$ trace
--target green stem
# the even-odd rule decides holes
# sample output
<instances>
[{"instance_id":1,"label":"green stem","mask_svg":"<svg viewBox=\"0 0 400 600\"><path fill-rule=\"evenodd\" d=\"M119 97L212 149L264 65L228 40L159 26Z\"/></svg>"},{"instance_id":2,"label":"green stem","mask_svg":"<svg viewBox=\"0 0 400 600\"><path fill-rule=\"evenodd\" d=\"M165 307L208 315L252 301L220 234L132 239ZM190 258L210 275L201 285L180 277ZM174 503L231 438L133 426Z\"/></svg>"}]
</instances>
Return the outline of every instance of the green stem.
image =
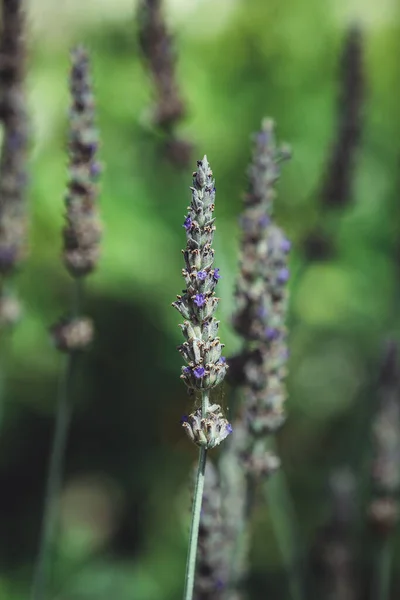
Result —
<instances>
[{"instance_id":1,"label":"green stem","mask_svg":"<svg viewBox=\"0 0 400 600\"><path fill-rule=\"evenodd\" d=\"M376 563L375 567L374 595L373 600L389 600L390 596L390 585L392 561L392 537L388 536L383 540L379 542L379 547L377 548Z\"/></svg>"},{"instance_id":2,"label":"green stem","mask_svg":"<svg viewBox=\"0 0 400 600\"><path fill-rule=\"evenodd\" d=\"M31 595L31 600L44 600L46 596L46 590L49 580L51 561L54 543L57 520L57 507L61 488L64 458L72 412L71 397L71 390L75 377L77 362L77 352L70 352L67 356L63 375L60 380L57 402L53 440L50 455L45 493L43 514L40 535L39 548L34 571ZM80 311L82 292L81 282L76 279L74 288L73 311L73 316L78 316Z\"/></svg>"},{"instance_id":3,"label":"green stem","mask_svg":"<svg viewBox=\"0 0 400 600\"><path fill-rule=\"evenodd\" d=\"M282 467L265 483L264 492L266 497L271 518L271 522L287 574L291 600L302 600L303 594L303 584L301 572L301 560L298 541L297 522L293 503L286 478ZM276 442L273 435L268 441L268 447L273 450L276 450Z\"/></svg>"},{"instance_id":4,"label":"green stem","mask_svg":"<svg viewBox=\"0 0 400 600\"><path fill-rule=\"evenodd\" d=\"M195 577L196 562L198 539L201 510L205 476L205 471L207 455L207 449L204 447L200 447L199 458L193 502L191 525L189 539L189 545L186 565L185 582L183 600L192 600L193 596ZM207 414L209 405L209 390L204 390L202 394L202 416L204 419Z\"/></svg>"},{"instance_id":5,"label":"green stem","mask_svg":"<svg viewBox=\"0 0 400 600\"><path fill-rule=\"evenodd\" d=\"M201 408L202 412L202 418L206 418L208 412L209 404L209 390L204 390L202 393L202 404Z\"/></svg>"}]
</instances>

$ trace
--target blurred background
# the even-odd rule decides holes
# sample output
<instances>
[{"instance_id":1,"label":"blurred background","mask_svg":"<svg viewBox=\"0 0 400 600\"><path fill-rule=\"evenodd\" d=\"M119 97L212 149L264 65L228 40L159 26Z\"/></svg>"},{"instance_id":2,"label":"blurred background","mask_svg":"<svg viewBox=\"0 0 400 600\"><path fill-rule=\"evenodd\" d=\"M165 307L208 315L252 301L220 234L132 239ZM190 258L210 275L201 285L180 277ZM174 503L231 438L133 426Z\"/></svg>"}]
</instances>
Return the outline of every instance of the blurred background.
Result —
<instances>
[{"instance_id":1,"label":"blurred background","mask_svg":"<svg viewBox=\"0 0 400 600\"><path fill-rule=\"evenodd\" d=\"M178 313L169 306L182 288L183 220L190 197L191 174L196 160L206 153L216 177L216 264L221 270L219 315L227 356L236 352L241 344L230 326L239 237L238 221L250 154L250 137L265 115L275 119L278 139L291 144L294 159L284 165L276 202L276 218L294 244L291 257L290 362L288 420L278 436L278 446L297 519L299 544L306 556L329 512L328 480L333 469L345 466L355 471L358 492L359 546L363 547L365 504L363 492L368 475L370 418L376 399L383 340L400 335L400 60L400 7L395 1L321 0L166 0L166 14L178 54L177 77L188 115L179 124L179 134L195 145L190 167L180 168L167 159L160 135L150 123L155 88L141 58L133 0L31 0L29 8L29 96L31 120L30 255L14 282L23 304L23 316L11 336L3 336L1 353L0 474L0 600L26 598L37 546L46 470L54 420L54 406L63 359L49 341L48 327L70 308L71 281L60 260L66 172L69 48L80 41L91 50L103 165L101 208L105 231L101 262L86 286L85 312L95 320L96 341L82 360L66 459L59 543L54 575L57 599L80 600L104 599L171 600L180 597L185 563L191 484L189 473L197 454L179 426L180 416L192 406L179 377L181 360L175 349L181 341ZM340 60L347 28L356 21L362 31L365 84L361 139L350 196L342 208L323 208L319 192L337 131ZM255 516L250 583L252 598L288 598L285 571L270 512L261 502ZM305 241L311 229L329 240L329 253L305 252ZM229 414L229 387L219 397ZM394 597L400 581L395 569Z\"/></svg>"}]
</instances>

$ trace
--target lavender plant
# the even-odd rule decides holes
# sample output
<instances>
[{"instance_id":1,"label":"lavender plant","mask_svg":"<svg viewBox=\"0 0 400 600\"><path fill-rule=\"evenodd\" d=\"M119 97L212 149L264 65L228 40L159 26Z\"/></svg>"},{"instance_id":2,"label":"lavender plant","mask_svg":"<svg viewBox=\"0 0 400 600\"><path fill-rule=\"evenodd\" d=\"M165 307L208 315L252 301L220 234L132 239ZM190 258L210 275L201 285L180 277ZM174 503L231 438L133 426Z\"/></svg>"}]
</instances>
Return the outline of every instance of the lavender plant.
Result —
<instances>
[{"instance_id":1,"label":"lavender plant","mask_svg":"<svg viewBox=\"0 0 400 600\"><path fill-rule=\"evenodd\" d=\"M191 394L199 390L201 397L201 408L197 408L188 416L184 417L182 424L188 436L200 449L193 503L192 518L185 580L184 599L189 600L193 597L193 593L198 535L207 455L207 451L220 444L232 432L232 427L224 417L219 405L210 403L210 391L223 381L227 370L226 360L222 353L223 346L218 335L219 322L214 316L219 300L215 295L215 289L220 277L219 268L214 268L214 250L212 246L215 229L214 207L215 197L215 182L206 156L197 162L197 171L193 172L192 199L183 225L186 232L186 248L183 252L185 264L182 274L185 280L185 289L173 304L185 320L180 327L186 341L177 348L187 365L182 368L181 377Z\"/></svg>"},{"instance_id":2,"label":"lavender plant","mask_svg":"<svg viewBox=\"0 0 400 600\"><path fill-rule=\"evenodd\" d=\"M81 315L82 307L82 279L96 268L99 256L101 231L98 213L98 190L97 181L101 169L96 157L98 148L98 134L94 119L94 105L88 55L84 47L76 47L71 53L70 89L72 98L72 104L69 116L70 122L69 147L69 182L65 201L66 207L66 222L63 232L64 251L63 255L65 266L74 280L74 297L71 314L52 327L52 336L58 350L66 353L66 360L64 376L60 384L53 443L51 451L45 497L45 502L39 548L32 589L32 600L43 600L46 595L50 564L54 542L57 512L56 508L61 486L63 462L72 410L72 399L78 361L80 351L85 349L91 341L93 333L93 326L90 319Z\"/></svg>"},{"instance_id":3,"label":"lavender plant","mask_svg":"<svg viewBox=\"0 0 400 600\"><path fill-rule=\"evenodd\" d=\"M185 167L190 164L192 152L192 144L186 140L179 138L176 133L176 126L184 117L186 113L186 107L180 93L175 71L176 59L173 37L168 29L163 12L162 0L141 0L138 7L139 41L143 56L153 79L156 93L156 102L153 112L152 122L161 132L165 140L165 149L167 157L176 165Z\"/></svg>"},{"instance_id":4,"label":"lavender plant","mask_svg":"<svg viewBox=\"0 0 400 600\"><path fill-rule=\"evenodd\" d=\"M382 364L380 379L379 401L373 421L372 439L373 447L373 457L371 473L372 492L373 496L368 511L369 520L375 534L376 542L375 570L372 588L373 598L379 600L387 600L390 596L390 579L392 560L392 551L393 535L399 514L398 495L400 488L399 462L400 458L400 376L398 360L398 346L396 342L390 341L387 346Z\"/></svg>"},{"instance_id":5,"label":"lavender plant","mask_svg":"<svg viewBox=\"0 0 400 600\"><path fill-rule=\"evenodd\" d=\"M0 120L2 127L2 143L0 165L0 275L1 279L0 302L0 322L4 324L13 324L20 313L17 301L6 289L7 282L25 257L27 248L26 231L26 199L28 131L25 86L25 42L24 38L25 22L25 9L23 0L2 0L1 7L0 74Z\"/></svg>"},{"instance_id":6,"label":"lavender plant","mask_svg":"<svg viewBox=\"0 0 400 600\"><path fill-rule=\"evenodd\" d=\"M273 121L265 119L262 123L261 131L256 135L252 163L249 169L249 188L244 198L244 210L240 222L242 230L240 265L235 294L237 307L233 320L234 328L245 341L241 356L230 362L241 370L234 376L243 389L243 400L239 409L238 421L234 428L242 432L241 444L229 443L222 461L224 467L226 496L230 497L229 488L243 488L245 495L245 500L235 502L236 506L226 506L226 514L233 510L237 518L228 518L229 522L234 524L229 536L234 540L229 588L237 589L246 571L247 524L252 509L254 489L256 482L272 474L279 466L279 460L267 447L267 435L275 432L283 423L284 415L286 363L288 356L285 320L288 299L287 286L289 275L287 260L291 245L281 230L273 221L274 184L279 179L281 162L289 157L288 149L276 147ZM225 466L238 461L243 471L244 484L238 484L238 474Z\"/></svg>"},{"instance_id":7,"label":"lavender plant","mask_svg":"<svg viewBox=\"0 0 400 600\"><path fill-rule=\"evenodd\" d=\"M256 476L269 475L277 464L265 450L265 435L276 431L283 424L286 393L284 382L288 355L285 320L288 299L287 284L289 276L287 258L291 245L281 230L272 222L273 202L275 194L273 187L279 177L281 162L289 157L287 149L278 149L275 142L273 122L264 119L260 133L256 137L252 164L249 169L249 190L244 199L244 211L241 218L242 236L240 266L235 293L237 306L233 321L235 329L244 339L246 360L243 367L244 378L242 414L248 433L248 448L244 455L246 470Z\"/></svg>"}]
</instances>

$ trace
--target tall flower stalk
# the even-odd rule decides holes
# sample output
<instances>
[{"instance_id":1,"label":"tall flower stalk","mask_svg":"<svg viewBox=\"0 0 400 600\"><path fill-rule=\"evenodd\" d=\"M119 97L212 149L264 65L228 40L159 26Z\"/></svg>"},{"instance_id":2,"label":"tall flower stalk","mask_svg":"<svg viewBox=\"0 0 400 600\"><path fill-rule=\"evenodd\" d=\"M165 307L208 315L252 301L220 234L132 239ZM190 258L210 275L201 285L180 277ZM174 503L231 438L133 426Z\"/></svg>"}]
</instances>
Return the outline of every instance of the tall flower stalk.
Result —
<instances>
[{"instance_id":1,"label":"tall flower stalk","mask_svg":"<svg viewBox=\"0 0 400 600\"><path fill-rule=\"evenodd\" d=\"M272 220L273 202L275 196L274 185L279 178L281 162L289 157L287 150L277 148L274 135L274 126L271 120L264 120L260 132L256 135L252 163L249 169L249 188L244 198L244 209L241 219L242 235L240 265L235 294L237 307L234 317L234 327L244 340L243 389L244 397L241 410L248 436L248 446L244 459L247 471L257 476L270 474L271 468L271 458L265 447L265 436L276 431L284 422L284 404L287 392L284 383L288 353L286 340L287 334L285 322L288 298L287 285L289 274L287 259L291 245L281 230Z\"/></svg>"},{"instance_id":2,"label":"tall flower stalk","mask_svg":"<svg viewBox=\"0 0 400 600\"><path fill-rule=\"evenodd\" d=\"M98 134L94 121L94 100L91 83L88 54L84 48L78 47L71 52L72 66L70 76L70 88L72 99L72 104L69 116L70 121L69 148L69 177L68 189L65 200L66 208L66 222L63 232L64 251L63 255L65 266L73 279L73 298L70 316L53 326L52 335L57 349L66 354L65 370L60 383L54 435L50 458L45 497L45 502L37 561L35 569L31 600L43 600L47 595L50 564L54 548L57 513L56 509L60 492L65 451L72 412L72 400L80 351L84 350L92 340L93 326L89 319L81 315L82 307L82 279L95 269L99 257L101 230L98 214L97 200L98 192L97 180L100 172L100 166L96 158L98 146Z\"/></svg>"},{"instance_id":3,"label":"tall flower stalk","mask_svg":"<svg viewBox=\"0 0 400 600\"><path fill-rule=\"evenodd\" d=\"M255 136L254 143L253 159L248 171L249 187L244 197L244 209L240 221L242 232L239 272L236 287L236 310L233 321L235 329L244 340L244 347L240 360L232 361L232 365L240 365L240 373L234 374L243 391L243 399L238 410L238 428L244 433L239 447L231 442L232 452L237 453L246 481L246 499L242 504L243 510L240 518L231 520L236 528L236 545L243 548L234 549L230 581L230 586L234 588L241 584L237 574L243 577L245 573L247 524L253 504L253 496L256 483L272 474L279 467L279 460L268 447L267 436L275 432L284 422L284 405L286 398L285 377L288 354L285 322L288 298L287 284L289 277L287 260L291 245L281 230L273 221L274 186L280 176L280 163L289 157L288 149L276 147L273 122L267 119L262 122L261 131ZM229 496L230 481L226 481L225 486ZM224 465L230 462L224 456Z\"/></svg>"},{"instance_id":4,"label":"tall flower stalk","mask_svg":"<svg viewBox=\"0 0 400 600\"><path fill-rule=\"evenodd\" d=\"M222 356L223 345L218 336L219 321L214 316L219 300L215 295L215 289L220 277L219 269L214 267L214 250L212 246L215 229L214 207L215 197L215 182L206 156L197 162L197 171L193 172L192 199L183 225L186 232L186 247L183 251L185 266L182 272L185 282L185 289L173 304L185 320L180 326L186 342L177 348L187 365L182 367L181 377L190 393L201 392L201 407L194 410L190 415L183 418L182 424L188 436L200 449L193 502L192 517L184 589L184 600L190 600L193 596L200 514L204 487L205 471L208 450L220 444L232 431L231 426L223 416L220 405L210 403L210 391L222 382L227 370L226 358Z\"/></svg>"}]
</instances>

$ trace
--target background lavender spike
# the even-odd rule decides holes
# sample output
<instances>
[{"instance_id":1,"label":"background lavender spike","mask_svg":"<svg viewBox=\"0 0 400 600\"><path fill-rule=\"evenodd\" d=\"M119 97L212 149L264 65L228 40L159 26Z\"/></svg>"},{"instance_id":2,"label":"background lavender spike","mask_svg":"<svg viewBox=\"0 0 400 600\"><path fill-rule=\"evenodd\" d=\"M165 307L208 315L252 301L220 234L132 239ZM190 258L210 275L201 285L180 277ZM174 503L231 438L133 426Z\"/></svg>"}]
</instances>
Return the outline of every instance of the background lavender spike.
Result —
<instances>
[{"instance_id":1,"label":"background lavender spike","mask_svg":"<svg viewBox=\"0 0 400 600\"><path fill-rule=\"evenodd\" d=\"M239 437L224 447L220 463L222 481L224 486L224 513L227 520L227 535L232 548L228 585L232 597L240 597L240 588L247 574L248 546L248 522L253 506L256 481L272 474L279 466L279 459L266 448L266 435L275 431L284 421L283 405L286 397L284 384L287 356L285 319L287 306L287 282L289 275L287 260L290 243L273 221L274 185L280 176L280 163L289 157L289 150L276 147L273 121L265 119L262 123L261 131L254 137L253 161L248 171L249 187L244 199L244 210L240 220L242 231L240 266L235 292L237 308L233 318L234 327L244 340L243 353L228 362L236 369L231 379L243 388L243 398L233 427Z\"/></svg>"},{"instance_id":2,"label":"background lavender spike","mask_svg":"<svg viewBox=\"0 0 400 600\"><path fill-rule=\"evenodd\" d=\"M375 546L372 581L370 587L373 600L388 600L390 593L392 571L394 531L398 521L399 513L398 495L400 487L400 387L399 350L397 342L392 340L387 343L381 368L378 404L372 424L372 439L373 455L371 469L371 477L372 497L368 510L368 519L374 534Z\"/></svg>"},{"instance_id":3,"label":"background lavender spike","mask_svg":"<svg viewBox=\"0 0 400 600\"><path fill-rule=\"evenodd\" d=\"M70 128L69 151L70 158L68 192L66 196L66 224L63 231L64 245L64 261L67 269L73 277L85 276L94 270L97 264L100 252L101 226L99 219L97 203L98 191L97 181L102 168L96 157L99 144L99 136L94 120L94 103L89 66L89 59L86 50L82 47L77 47L71 51L72 67L70 77L70 90L72 98L72 104L70 112Z\"/></svg>"},{"instance_id":4,"label":"background lavender spike","mask_svg":"<svg viewBox=\"0 0 400 600\"><path fill-rule=\"evenodd\" d=\"M193 147L191 143L178 137L175 131L176 127L186 114L186 106L180 94L176 76L176 56L173 37L168 29L163 12L162 0L140 0L138 11L139 41L143 56L153 79L156 95L156 102L153 112L153 124L160 129L164 135L164 150L168 158L176 165L182 167L186 167L191 163Z\"/></svg>"},{"instance_id":5,"label":"background lavender spike","mask_svg":"<svg viewBox=\"0 0 400 600\"><path fill-rule=\"evenodd\" d=\"M356 600L358 596L358 585L356 575L353 542L352 538L354 522L356 516L355 481L354 475L349 468L341 468L332 473L329 483L330 502L331 506L330 515L327 522L318 533L311 554L313 580L317 587L310 595L326 600Z\"/></svg>"},{"instance_id":6,"label":"background lavender spike","mask_svg":"<svg viewBox=\"0 0 400 600\"><path fill-rule=\"evenodd\" d=\"M57 508L61 491L65 453L72 413L72 403L73 389L76 379L76 372L80 351L86 349L92 340L93 328L91 320L82 316L82 278L92 271L97 265L101 232L97 207L97 179L100 173L100 166L96 159L98 144L98 133L94 123L94 102L89 71L89 57L84 47L77 47L71 51L70 91L72 98L72 106L69 117L70 131L69 143L70 165L70 177L66 202L66 224L63 230L64 252L64 262L67 269L74 278L73 285L73 299L71 305L71 316L61 320L51 328L52 337L57 349L67 355L58 392L53 441L50 452L39 545L34 572L31 596L31 600L42 600L47 597L58 514Z\"/></svg>"},{"instance_id":7,"label":"background lavender spike","mask_svg":"<svg viewBox=\"0 0 400 600\"><path fill-rule=\"evenodd\" d=\"M286 397L286 391L283 383L286 372L287 351L285 319L287 307L287 282L289 275L287 257L291 244L272 220L274 192L274 185L279 178L281 161L289 157L288 150L277 148L274 135L274 126L271 120L264 120L260 132L256 135L252 163L249 169L249 189L244 198L244 211L241 218L242 234L240 268L235 292L237 307L233 321L235 329L245 340L244 355L248 358L242 365L244 380L244 394L243 413L249 433L249 451L245 459L247 468L259 475L268 472L272 465L270 455L264 452L257 440L274 431L281 425L284 419L283 405Z\"/></svg>"},{"instance_id":8,"label":"background lavender spike","mask_svg":"<svg viewBox=\"0 0 400 600\"><path fill-rule=\"evenodd\" d=\"M0 273L3 277L12 273L19 265L25 256L27 251L26 228L27 147L28 137L26 98L24 83L25 73L25 43L24 39L25 17L24 2L20 0L1 0L2 16L0 51L0 118L3 128L3 137L0 164Z\"/></svg>"},{"instance_id":9,"label":"background lavender spike","mask_svg":"<svg viewBox=\"0 0 400 600\"><path fill-rule=\"evenodd\" d=\"M328 231L322 217L327 209L338 209L343 208L350 202L352 193L355 165L361 141L363 122L363 111L365 92L365 81L363 59L363 31L359 25L353 24L347 31L344 39L342 54L340 59L339 86L336 132L318 196L320 216L314 229L308 232L304 240L303 245L306 255L310 259L323 259L328 257L332 254L334 241L332 232Z\"/></svg>"},{"instance_id":10,"label":"background lavender spike","mask_svg":"<svg viewBox=\"0 0 400 600\"><path fill-rule=\"evenodd\" d=\"M340 64L338 110L337 134L332 148L332 152L326 174L326 178L321 191L321 201L325 206L342 207L348 203L351 195L353 174L357 151L361 140L363 103L365 91L365 86L363 62L363 34L359 24L353 24L348 29L345 36Z\"/></svg>"},{"instance_id":11,"label":"background lavender spike","mask_svg":"<svg viewBox=\"0 0 400 600\"><path fill-rule=\"evenodd\" d=\"M369 508L369 517L372 525L384 536L389 535L394 528L398 515L398 509L397 494L400 488L400 474L399 470L400 458L400 374L398 360L398 344L391 340L387 345L381 369L379 399L379 403L373 420L372 429L373 457L371 472L371 479L373 499Z\"/></svg>"}]
</instances>

